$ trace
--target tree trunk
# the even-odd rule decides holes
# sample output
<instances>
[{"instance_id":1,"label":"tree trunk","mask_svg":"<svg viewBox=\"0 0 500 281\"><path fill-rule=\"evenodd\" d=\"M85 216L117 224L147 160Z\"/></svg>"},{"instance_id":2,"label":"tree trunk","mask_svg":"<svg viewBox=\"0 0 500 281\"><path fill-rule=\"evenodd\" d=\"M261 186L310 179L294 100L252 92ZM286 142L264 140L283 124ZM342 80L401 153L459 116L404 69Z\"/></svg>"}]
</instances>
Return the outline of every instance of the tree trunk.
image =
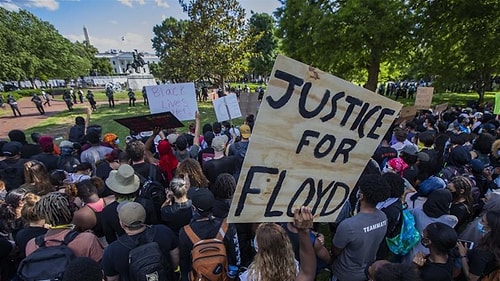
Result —
<instances>
[{"instance_id":1,"label":"tree trunk","mask_svg":"<svg viewBox=\"0 0 500 281\"><path fill-rule=\"evenodd\" d=\"M478 100L478 104L480 104L484 103L484 95L487 88L490 88L491 82L491 77L490 73L484 73L480 74L480 77L477 82L476 91L477 92L479 97Z\"/></svg>"},{"instance_id":2,"label":"tree trunk","mask_svg":"<svg viewBox=\"0 0 500 281\"><path fill-rule=\"evenodd\" d=\"M373 59L370 63L367 68L368 72L368 80L365 86L365 88L374 92L375 92L377 88L378 78L380 70L380 60L378 59Z\"/></svg>"}]
</instances>

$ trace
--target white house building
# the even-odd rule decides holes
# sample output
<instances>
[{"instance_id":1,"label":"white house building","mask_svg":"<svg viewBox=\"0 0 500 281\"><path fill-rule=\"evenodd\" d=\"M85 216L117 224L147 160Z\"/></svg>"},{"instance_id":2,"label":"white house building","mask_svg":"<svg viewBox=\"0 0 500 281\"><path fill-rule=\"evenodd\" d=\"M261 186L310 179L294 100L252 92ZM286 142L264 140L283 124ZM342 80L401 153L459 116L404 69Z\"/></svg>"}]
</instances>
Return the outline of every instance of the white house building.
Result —
<instances>
[{"instance_id":1,"label":"white house building","mask_svg":"<svg viewBox=\"0 0 500 281\"><path fill-rule=\"evenodd\" d=\"M109 61L113 69L115 74L125 74L134 72L131 65L134 60L134 52L127 52L120 50L113 49L105 52L96 54L96 58L107 58ZM160 60L156 55L143 52L143 59L146 63L139 72L142 73L150 73L149 64L154 63L158 64ZM128 70L127 69L128 66L130 66Z\"/></svg>"}]
</instances>

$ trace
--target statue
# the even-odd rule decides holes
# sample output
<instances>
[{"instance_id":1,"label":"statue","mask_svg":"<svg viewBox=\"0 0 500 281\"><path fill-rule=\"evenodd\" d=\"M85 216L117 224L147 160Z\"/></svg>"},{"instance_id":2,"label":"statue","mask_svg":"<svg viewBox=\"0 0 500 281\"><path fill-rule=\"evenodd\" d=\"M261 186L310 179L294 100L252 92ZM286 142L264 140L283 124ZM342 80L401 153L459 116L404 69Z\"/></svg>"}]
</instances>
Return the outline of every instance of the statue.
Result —
<instances>
[{"instance_id":1,"label":"statue","mask_svg":"<svg viewBox=\"0 0 500 281\"><path fill-rule=\"evenodd\" d=\"M140 68L147 64L144 60L143 58L144 54L137 51L137 49L134 49L133 56L134 59L132 63L128 63L127 65L126 72L128 72L130 68L134 69L135 74L136 73L140 73Z\"/></svg>"}]
</instances>

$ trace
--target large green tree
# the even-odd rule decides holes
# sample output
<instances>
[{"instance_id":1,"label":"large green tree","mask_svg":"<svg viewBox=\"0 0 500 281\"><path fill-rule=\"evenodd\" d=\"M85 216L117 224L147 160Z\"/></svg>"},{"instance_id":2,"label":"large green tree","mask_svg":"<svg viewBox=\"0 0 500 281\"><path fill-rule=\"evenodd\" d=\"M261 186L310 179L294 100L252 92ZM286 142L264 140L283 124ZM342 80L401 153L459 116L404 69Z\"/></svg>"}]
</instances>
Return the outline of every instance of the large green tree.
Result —
<instances>
[{"instance_id":1,"label":"large green tree","mask_svg":"<svg viewBox=\"0 0 500 281\"><path fill-rule=\"evenodd\" d=\"M281 0L282 4L276 14L279 19L279 31L283 38L282 47L284 52L288 55L331 72L346 79L358 78L360 73L366 73L366 88L375 91L381 66L384 62L408 59L408 51L411 47L414 26L412 14L407 0L351 0L347 1L337 0Z\"/></svg>"},{"instance_id":2,"label":"large green tree","mask_svg":"<svg viewBox=\"0 0 500 281\"><path fill-rule=\"evenodd\" d=\"M253 74L265 78L269 76L272 70L273 64L277 54L278 41L275 35L275 20L271 15L264 13L254 13L249 21L249 35L255 38L259 38L252 45L251 51L252 55L249 60L249 71Z\"/></svg>"},{"instance_id":3,"label":"large green tree","mask_svg":"<svg viewBox=\"0 0 500 281\"><path fill-rule=\"evenodd\" d=\"M60 78L67 79L75 78L86 73L90 67L90 61L85 55L85 50L77 44L71 42L60 35L57 31L50 23L40 20L32 14L24 10L17 12L8 11L0 7L0 66L2 70L0 73L0 79L5 80L16 80L27 79L33 82L36 79Z\"/></svg>"},{"instance_id":4,"label":"large green tree","mask_svg":"<svg viewBox=\"0 0 500 281\"><path fill-rule=\"evenodd\" d=\"M207 79L215 82L222 87L227 79L234 79L245 73L248 66L246 60L249 56L250 45L252 40L247 34L244 9L240 6L237 0L178 0L183 9L188 15L189 19L187 23L177 22L171 19L166 19L161 26L155 27L155 37L153 41L153 46L162 60L163 69L170 72L165 75L167 79L181 81ZM166 34L163 32L172 32Z\"/></svg>"},{"instance_id":5,"label":"large green tree","mask_svg":"<svg viewBox=\"0 0 500 281\"><path fill-rule=\"evenodd\" d=\"M157 77L161 78L163 80L168 80L176 82L182 82L195 80L199 79L199 74L195 71L196 69L187 65L190 60L190 42L186 41L185 38L189 21L185 20L178 20L172 17L166 19L159 25L154 26L153 31L155 35L152 41L154 50L161 61L157 68L153 70L158 73L152 73Z\"/></svg>"},{"instance_id":6,"label":"large green tree","mask_svg":"<svg viewBox=\"0 0 500 281\"><path fill-rule=\"evenodd\" d=\"M485 91L490 88L492 75L500 73L500 41L498 37L500 30L500 10L498 6L499 2L490 0L464 1L429 1L413 0L414 9L421 20L419 27L418 34L420 40L419 50L422 58L420 68L424 72L434 77L437 86L449 87L453 84L470 84L478 94L479 102L483 101Z\"/></svg>"}]
</instances>

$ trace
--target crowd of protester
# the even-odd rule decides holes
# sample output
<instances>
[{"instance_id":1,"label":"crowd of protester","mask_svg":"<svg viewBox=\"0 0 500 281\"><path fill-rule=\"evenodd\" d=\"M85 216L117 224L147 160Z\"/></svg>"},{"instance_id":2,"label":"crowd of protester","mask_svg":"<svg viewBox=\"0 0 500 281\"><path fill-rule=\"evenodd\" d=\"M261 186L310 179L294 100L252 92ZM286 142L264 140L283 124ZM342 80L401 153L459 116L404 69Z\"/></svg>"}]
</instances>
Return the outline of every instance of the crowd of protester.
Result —
<instances>
[{"instance_id":1,"label":"crowd of protester","mask_svg":"<svg viewBox=\"0 0 500 281\"><path fill-rule=\"evenodd\" d=\"M76 257L65 269L64 280L137 280L131 269L130 253L141 240L155 241L165 261L164 271L170 280L193 280L196 276L193 254L199 239L220 238L225 247L227 264L224 268L225 280L314 280L320 272L328 272L332 281L396 280L423 281L498 280L500 260L500 122L489 108L468 108L452 107L436 116L429 110L421 111L411 120L395 123L374 153L335 221L329 224L329 232L318 224L313 225L313 215L307 206L295 210L293 223L227 224L226 219L239 175L249 145L254 124L254 116L248 116L242 126L234 127L228 122L201 125L198 113L186 134L154 127L149 134L131 134L123 144L113 132L103 132L99 126L89 126L88 120L78 116L65 141L56 144L51 136L33 133L30 142L22 130L11 130L6 141L0 142L0 186L1 194L0 215L1 281L14 278L19 264L39 249L37 237L42 237L49 247L72 237L67 244ZM143 196L144 187L156 185L165 190L164 194Z\"/></svg>"}]
</instances>

